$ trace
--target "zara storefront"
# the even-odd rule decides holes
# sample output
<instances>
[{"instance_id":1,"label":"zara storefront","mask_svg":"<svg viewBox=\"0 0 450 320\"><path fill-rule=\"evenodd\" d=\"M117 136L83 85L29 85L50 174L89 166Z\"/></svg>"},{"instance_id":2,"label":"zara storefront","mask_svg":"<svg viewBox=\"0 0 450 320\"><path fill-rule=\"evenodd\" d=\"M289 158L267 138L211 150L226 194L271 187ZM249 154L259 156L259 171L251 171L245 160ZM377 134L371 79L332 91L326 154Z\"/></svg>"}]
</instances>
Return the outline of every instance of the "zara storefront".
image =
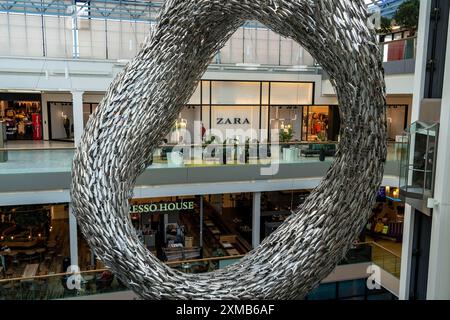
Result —
<instances>
[{"instance_id":1,"label":"zara storefront","mask_svg":"<svg viewBox=\"0 0 450 320\"><path fill-rule=\"evenodd\" d=\"M337 141L339 132L339 113L337 105L316 105L314 100L315 82L253 81L212 80L200 80L197 89L175 122L171 132L166 138L168 143L192 143L196 141L210 140L213 135L216 142L227 142L238 139L244 139L254 142L270 142L275 140L274 134L280 133L279 138L285 142L316 141ZM241 134L235 134L238 129ZM246 141L237 141L241 144Z\"/></svg>"}]
</instances>

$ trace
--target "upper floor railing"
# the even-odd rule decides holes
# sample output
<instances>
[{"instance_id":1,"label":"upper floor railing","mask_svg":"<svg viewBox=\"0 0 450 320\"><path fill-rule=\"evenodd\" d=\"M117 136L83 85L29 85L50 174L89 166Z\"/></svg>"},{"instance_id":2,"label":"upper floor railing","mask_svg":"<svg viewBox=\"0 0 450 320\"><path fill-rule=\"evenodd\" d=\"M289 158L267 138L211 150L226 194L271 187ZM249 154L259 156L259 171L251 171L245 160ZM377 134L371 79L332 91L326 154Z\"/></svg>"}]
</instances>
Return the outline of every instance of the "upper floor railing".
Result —
<instances>
[{"instance_id":1,"label":"upper floor railing","mask_svg":"<svg viewBox=\"0 0 450 320\"><path fill-rule=\"evenodd\" d=\"M107 269L85 270L80 271L77 267L71 267L70 272L66 272L50 274L46 272L45 262L29 265L37 275L16 277L7 272L0 273L0 300L11 300L15 299L26 300L42 300L63 299L116 292L128 290L123 282ZM366 242L364 243L355 243L340 264L348 264L366 262L371 262L398 278L400 274L400 256L393 252L374 242ZM169 262L165 262L168 266L185 273L201 273L214 271L236 262L244 256L241 255L231 256L213 257Z\"/></svg>"},{"instance_id":2,"label":"upper floor railing","mask_svg":"<svg viewBox=\"0 0 450 320\"><path fill-rule=\"evenodd\" d=\"M229 165L262 165L296 163L308 163L320 161L331 161L338 150L338 142L302 142L255 143L242 143L228 142L219 144L215 143L197 145L193 144L182 145L168 144L157 147L152 154L152 162L149 168L160 169L174 167L218 166ZM12 146L6 143L5 148L0 148L0 174L27 172L41 172L70 171L74 152L74 147L39 148L35 149ZM388 143L388 161L400 161L406 147L405 143Z\"/></svg>"},{"instance_id":3,"label":"upper floor railing","mask_svg":"<svg viewBox=\"0 0 450 320\"><path fill-rule=\"evenodd\" d=\"M383 62L389 62L394 61L411 59L415 59L416 50L417 46L417 36L412 36L414 37L409 37L401 39L388 41L389 42L385 42L379 43L382 49L383 57Z\"/></svg>"}]
</instances>

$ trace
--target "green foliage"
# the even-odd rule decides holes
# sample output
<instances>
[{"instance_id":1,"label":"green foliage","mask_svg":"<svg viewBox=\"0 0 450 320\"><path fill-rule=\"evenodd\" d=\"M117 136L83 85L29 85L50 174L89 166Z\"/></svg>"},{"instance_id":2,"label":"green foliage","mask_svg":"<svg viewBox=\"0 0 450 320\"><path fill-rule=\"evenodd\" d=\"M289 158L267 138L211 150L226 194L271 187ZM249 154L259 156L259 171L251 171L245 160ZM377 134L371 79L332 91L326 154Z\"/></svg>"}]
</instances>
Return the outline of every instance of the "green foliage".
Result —
<instances>
[{"instance_id":1,"label":"green foliage","mask_svg":"<svg viewBox=\"0 0 450 320\"><path fill-rule=\"evenodd\" d=\"M213 134L210 138L206 139L205 138L204 145L207 146L212 143L216 141L216 138Z\"/></svg>"},{"instance_id":2,"label":"green foliage","mask_svg":"<svg viewBox=\"0 0 450 320\"><path fill-rule=\"evenodd\" d=\"M327 136L321 132L320 131L317 135L317 139L320 141L325 141L327 140Z\"/></svg>"},{"instance_id":3,"label":"green foliage","mask_svg":"<svg viewBox=\"0 0 450 320\"><path fill-rule=\"evenodd\" d=\"M279 141L282 142L290 142L294 135L294 133L293 129L289 127L287 130L283 129L280 130L279 137Z\"/></svg>"},{"instance_id":4,"label":"green foliage","mask_svg":"<svg viewBox=\"0 0 450 320\"><path fill-rule=\"evenodd\" d=\"M398 25L404 28L411 29L415 30L417 28L420 8L420 4L419 0L407 0L401 4L397 10L396 14L395 14L394 18Z\"/></svg>"},{"instance_id":5,"label":"green foliage","mask_svg":"<svg viewBox=\"0 0 450 320\"><path fill-rule=\"evenodd\" d=\"M392 31L392 27L391 22L392 24L392 19L390 19L386 17L381 17L381 25L377 32L382 34L384 33L388 33Z\"/></svg>"}]
</instances>

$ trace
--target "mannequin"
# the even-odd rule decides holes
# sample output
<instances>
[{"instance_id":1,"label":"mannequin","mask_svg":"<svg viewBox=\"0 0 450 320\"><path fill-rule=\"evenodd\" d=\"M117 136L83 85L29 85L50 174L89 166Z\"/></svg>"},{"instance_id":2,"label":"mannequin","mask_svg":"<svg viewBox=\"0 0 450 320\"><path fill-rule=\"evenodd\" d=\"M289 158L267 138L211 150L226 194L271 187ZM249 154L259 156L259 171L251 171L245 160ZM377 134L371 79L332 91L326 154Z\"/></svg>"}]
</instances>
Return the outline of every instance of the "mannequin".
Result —
<instances>
[{"instance_id":1,"label":"mannequin","mask_svg":"<svg viewBox=\"0 0 450 320\"><path fill-rule=\"evenodd\" d=\"M69 118L68 119L67 115L62 116L64 117L63 124L66 134L67 139L71 138L70 137L71 130L71 126Z\"/></svg>"}]
</instances>

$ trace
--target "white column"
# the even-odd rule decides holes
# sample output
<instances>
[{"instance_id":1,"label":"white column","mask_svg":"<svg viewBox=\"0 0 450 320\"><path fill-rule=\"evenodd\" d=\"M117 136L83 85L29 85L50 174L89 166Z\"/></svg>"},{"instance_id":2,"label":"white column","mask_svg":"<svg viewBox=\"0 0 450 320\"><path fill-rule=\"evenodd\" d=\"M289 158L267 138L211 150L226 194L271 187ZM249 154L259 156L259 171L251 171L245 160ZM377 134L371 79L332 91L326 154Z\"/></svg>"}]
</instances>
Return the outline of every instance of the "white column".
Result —
<instances>
[{"instance_id":1,"label":"white column","mask_svg":"<svg viewBox=\"0 0 450 320\"><path fill-rule=\"evenodd\" d=\"M72 41L73 45L72 50L72 55L74 59L80 58L79 57L79 42L78 35L79 37L78 20L78 14L77 7L76 5L72 7L74 11L72 14L72 22L71 20L72 26Z\"/></svg>"},{"instance_id":2,"label":"white column","mask_svg":"<svg viewBox=\"0 0 450 320\"><path fill-rule=\"evenodd\" d=\"M72 91L73 111L74 138L75 146L76 146L80 143L82 134L84 129L83 112L83 91Z\"/></svg>"},{"instance_id":3,"label":"white column","mask_svg":"<svg viewBox=\"0 0 450 320\"><path fill-rule=\"evenodd\" d=\"M450 299L450 252L449 248L450 240L450 190L448 186L450 179L450 92L450 50L450 24L447 36L447 42L442 99L440 120L439 137L436 167L434 198L437 204L434 208L432 214L432 224L427 291L427 299Z\"/></svg>"},{"instance_id":4,"label":"white column","mask_svg":"<svg viewBox=\"0 0 450 320\"><path fill-rule=\"evenodd\" d=\"M415 209L408 204L405 204L405 208L403 228L402 250L401 259L400 281L399 288L399 300L409 300L410 285L411 267L413 239L414 219Z\"/></svg>"},{"instance_id":5,"label":"white column","mask_svg":"<svg viewBox=\"0 0 450 320\"><path fill-rule=\"evenodd\" d=\"M48 122L49 117L47 103L47 98L46 93L42 92L41 95L41 99L42 119L42 124L43 140L47 141L48 139L49 141L49 120Z\"/></svg>"},{"instance_id":6,"label":"white column","mask_svg":"<svg viewBox=\"0 0 450 320\"><path fill-rule=\"evenodd\" d=\"M414 86L412 106L411 123L419 120L420 106L424 96L425 78L427 61L429 37L429 31L431 7L432 0L420 0L420 11L417 34L417 46L415 68Z\"/></svg>"},{"instance_id":7,"label":"white column","mask_svg":"<svg viewBox=\"0 0 450 320\"><path fill-rule=\"evenodd\" d=\"M69 204L69 233L70 249L70 253L71 265L77 265L78 267L78 240L77 223L75 215L74 216L72 206L73 205ZM66 272L66 270L63 271Z\"/></svg>"},{"instance_id":8,"label":"white column","mask_svg":"<svg viewBox=\"0 0 450 320\"><path fill-rule=\"evenodd\" d=\"M200 228L199 235L199 245L203 250L203 230L204 212L203 199L203 195L201 195L199 199L200 208L200 223L199 230Z\"/></svg>"},{"instance_id":9,"label":"white column","mask_svg":"<svg viewBox=\"0 0 450 320\"><path fill-rule=\"evenodd\" d=\"M254 194L253 192L252 209L252 247L255 248L260 244L260 230L261 208L261 192L255 192Z\"/></svg>"},{"instance_id":10,"label":"white column","mask_svg":"<svg viewBox=\"0 0 450 320\"><path fill-rule=\"evenodd\" d=\"M417 42L416 59L413 96L411 120L411 123L419 120L420 108L424 95L425 80L427 59L428 50L430 17L432 0L424 0L420 2L420 11L417 34ZM409 300L412 251L414 224L414 219L415 209L409 205L405 203L405 212L403 236L399 295L399 299L404 300ZM410 146L410 163L412 163L414 146L414 142L411 137ZM411 178L411 172L408 175L408 183Z\"/></svg>"}]
</instances>

